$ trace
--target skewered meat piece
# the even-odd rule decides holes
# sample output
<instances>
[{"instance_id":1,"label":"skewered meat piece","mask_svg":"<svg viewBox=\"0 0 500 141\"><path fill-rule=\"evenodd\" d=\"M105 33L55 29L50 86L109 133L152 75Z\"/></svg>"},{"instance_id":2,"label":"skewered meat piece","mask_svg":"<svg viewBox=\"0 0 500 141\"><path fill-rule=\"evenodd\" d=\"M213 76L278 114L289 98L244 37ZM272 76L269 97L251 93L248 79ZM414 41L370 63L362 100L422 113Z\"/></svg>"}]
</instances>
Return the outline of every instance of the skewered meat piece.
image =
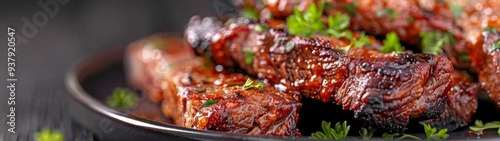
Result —
<instances>
[{"instance_id":1,"label":"skewered meat piece","mask_svg":"<svg viewBox=\"0 0 500 141\"><path fill-rule=\"evenodd\" d=\"M186 55L184 51L173 53L167 53L155 47L152 47L147 43L140 42L129 48L128 56L135 59L128 62L130 68L138 68L146 66L148 69L141 71L130 71L129 76L143 76L141 77L131 77L134 81L144 83L140 86L151 96L155 97L156 93L149 93L160 91L162 95L162 110L165 115L174 119L176 125L203 130L211 130L243 134L288 137L296 137L301 135L297 128L298 112L302 105L298 101L299 96L280 91L269 85L264 85L262 89L258 88L243 89L242 87L249 77L242 74L231 74L224 71L216 71L214 66L203 62L201 58L184 57L196 61L181 61L183 60L172 61L170 55L182 54ZM201 106L208 101L214 102L213 104L206 107ZM149 69L162 67L164 69ZM147 91L152 89L156 91Z\"/></svg>"},{"instance_id":2,"label":"skewered meat piece","mask_svg":"<svg viewBox=\"0 0 500 141\"><path fill-rule=\"evenodd\" d=\"M320 37L307 38L298 36L291 36L281 28L272 28L264 32L259 32L254 29L255 25L249 24L233 24L219 30L212 38L196 38L196 40L210 40L212 44L209 50L215 62L228 67L239 66L251 75L264 79L268 83L275 84L275 88L293 93L299 93L305 97L327 102L331 101L343 106L344 109L354 111L356 117L367 122L376 127L385 129L390 132L399 132L405 130L410 118L419 120L435 118L441 115L444 109L447 94L451 86L451 75L453 67L450 61L445 57L437 55L427 55L406 53L385 55L381 57L348 57L345 52L337 49L340 45L330 39L326 40ZM192 19L185 35L189 38L195 36L189 34L200 25L198 19Z\"/></svg>"}]
</instances>

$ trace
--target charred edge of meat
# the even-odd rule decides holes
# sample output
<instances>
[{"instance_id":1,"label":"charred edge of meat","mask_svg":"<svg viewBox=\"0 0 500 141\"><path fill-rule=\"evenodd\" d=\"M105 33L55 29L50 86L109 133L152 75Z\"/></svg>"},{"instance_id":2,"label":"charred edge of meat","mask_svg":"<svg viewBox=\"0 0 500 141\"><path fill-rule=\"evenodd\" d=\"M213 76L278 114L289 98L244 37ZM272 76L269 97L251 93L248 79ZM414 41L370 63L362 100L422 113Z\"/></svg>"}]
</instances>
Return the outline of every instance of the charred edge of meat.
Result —
<instances>
[{"instance_id":1,"label":"charred edge of meat","mask_svg":"<svg viewBox=\"0 0 500 141\"><path fill-rule=\"evenodd\" d=\"M399 132L407 129L406 125L412 120L420 121L439 117L443 113L446 99L445 95L449 89L451 82L449 78L452 69L451 62L444 60L445 58L441 56L426 55L418 54L400 54L394 57L396 60L391 60L383 66L378 65L370 67L361 64L361 68L367 70L361 73L361 78L365 77L369 77L371 81L378 81L376 82L371 82L367 80L366 84L355 86L369 91L364 93L370 94L366 102L359 111L355 111L356 116L376 127L385 129L390 132ZM364 92L357 92L359 97ZM427 76L416 76L419 75L425 75L429 71ZM388 98L392 100L383 100ZM425 77L425 80L420 79ZM366 94L361 96L366 97ZM366 75L371 73L373 75Z\"/></svg>"},{"instance_id":2,"label":"charred edge of meat","mask_svg":"<svg viewBox=\"0 0 500 141\"><path fill-rule=\"evenodd\" d=\"M476 111L478 105L477 98L478 90L478 86L476 83L472 82L472 78L463 75L458 72L455 72L453 80L453 85L448 94L448 97L446 105L445 110L440 116L439 118L423 121L419 124L428 124L439 129L446 128L450 131L452 131L464 126L468 125L471 121L471 117Z\"/></svg>"}]
</instances>

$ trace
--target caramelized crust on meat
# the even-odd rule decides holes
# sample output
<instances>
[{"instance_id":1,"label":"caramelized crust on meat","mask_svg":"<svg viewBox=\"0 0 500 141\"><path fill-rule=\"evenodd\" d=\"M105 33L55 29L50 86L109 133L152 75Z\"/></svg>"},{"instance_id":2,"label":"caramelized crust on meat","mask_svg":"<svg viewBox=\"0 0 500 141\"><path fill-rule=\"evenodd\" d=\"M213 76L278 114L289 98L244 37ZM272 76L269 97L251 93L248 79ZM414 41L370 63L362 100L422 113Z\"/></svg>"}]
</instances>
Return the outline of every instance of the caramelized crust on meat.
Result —
<instances>
[{"instance_id":1,"label":"caramelized crust on meat","mask_svg":"<svg viewBox=\"0 0 500 141\"><path fill-rule=\"evenodd\" d=\"M285 90L292 93L299 93L304 97L319 100L324 102L333 101L338 104L343 105L344 109L354 111L357 118L364 120L375 126L391 132L397 132L405 130L410 118L428 119L438 117L443 112L446 96L451 86L451 75L453 68L450 61L444 57L436 55L421 55L408 53L387 55L380 57L348 57L344 51L337 50L340 44L334 44L333 39L326 40L322 38L307 38L296 36L291 36L281 28L273 28L266 32L261 33L254 30L254 24L234 24L223 28L210 39L199 39L212 41L211 51L212 57L216 63L229 67L238 66L245 70L250 74L266 80L280 90ZM254 58L251 62L245 61L245 56ZM248 56L248 52L252 52L254 55ZM195 29L190 27L186 30Z\"/></svg>"},{"instance_id":2,"label":"caramelized crust on meat","mask_svg":"<svg viewBox=\"0 0 500 141\"><path fill-rule=\"evenodd\" d=\"M298 112L301 106L296 95L280 91L271 86L266 85L261 89L251 89L243 90L242 87L249 77L242 74L230 74L223 71L219 72L215 70L214 66L209 63L202 63L200 58L194 59L191 52L187 52L167 53L168 49L163 48L163 51L154 46L150 46L149 42L140 42L130 47L127 54L130 59L127 63L131 69L129 73L130 78L134 85L141 86L152 100L162 101L162 110L165 115L174 119L176 125L203 130L211 130L242 134L287 137L294 137L301 136L296 127L299 115ZM216 104L206 107L200 107L209 100L217 100ZM196 61L186 61L178 58L190 58ZM177 56L177 58L169 58L173 56ZM163 95L158 97L158 93ZM154 36L149 38L153 40ZM174 46L180 48L183 46ZM251 79L256 82L257 80Z\"/></svg>"}]
</instances>

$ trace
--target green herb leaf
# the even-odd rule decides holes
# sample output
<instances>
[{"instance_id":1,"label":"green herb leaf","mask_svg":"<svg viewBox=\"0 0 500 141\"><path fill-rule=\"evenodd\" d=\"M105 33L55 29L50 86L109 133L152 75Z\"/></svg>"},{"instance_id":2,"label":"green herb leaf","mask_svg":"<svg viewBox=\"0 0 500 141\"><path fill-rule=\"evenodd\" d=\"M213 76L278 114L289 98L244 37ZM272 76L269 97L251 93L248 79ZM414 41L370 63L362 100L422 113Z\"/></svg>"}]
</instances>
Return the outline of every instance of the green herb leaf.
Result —
<instances>
[{"instance_id":1,"label":"green herb leaf","mask_svg":"<svg viewBox=\"0 0 500 141\"><path fill-rule=\"evenodd\" d=\"M389 32L391 33L386 34L386 38L383 42L383 47L381 48L381 52L387 53L394 52L399 53L405 50L404 49L402 46L401 46L398 35L394 32Z\"/></svg>"},{"instance_id":2,"label":"green herb leaf","mask_svg":"<svg viewBox=\"0 0 500 141\"><path fill-rule=\"evenodd\" d=\"M330 122L322 121L322 125L323 132L319 131L316 132L311 134L311 138L314 139L334 139L338 140L345 139L347 136L349 132L350 128L350 126L348 126L346 121L343 122L342 125L338 122L336 123L334 128L331 128L331 124Z\"/></svg>"},{"instance_id":3,"label":"green herb leaf","mask_svg":"<svg viewBox=\"0 0 500 141\"><path fill-rule=\"evenodd\" d=\"M200 109L206 107L208 107L217 103L219 101L217 100L208 100L200 106Z\"/></svg>"},{"instance_id":4,"label":"green herb leaf","mask_svg":"<svg viewBox=\"0 0 500 141\"><path fill-rule=\"evenodd\" d=\"M363 140L368 140L372 137L374 132L376 131L374 130L369 131L365 128L362 128L359 132L359 133Z\"/></svg>"},{"instance_id":5,"label":"green herb leaf","mask_svg":"<svg viewBox=\"0 0 500 141\"><path fill-rule=\"evenodd\" d=\"M362 32L359 39L357 40L354 38L351 39L351 44L356 48L360 48L364 46L364 45L368 45L371 44L371 43L368 36L365 36L364 32Z\"/></svg>"},{"instance_id":6,"label":"green herb leaf","mask_svg":"<svg viewBox=\"0 0 500 141\"><path fill-rule=\"evenodd\" d=\"M489 46L488 51L491 52L497 49L500 49L500 41L498 41L494 43Z\"/></svg>"},{"instance_id":7,"label":"green herb leaf","mask_svg":"<svg viewBox=\"0 0 500 141\"><path fill-rule=\"evenodd\" d=\"M206 89L201 87L198 87L194 90L198 92L202 92L206 91Z\"/></svg>"},{"instance_id":8,"label":"green herb leaf","mask_svg":"<svg viewBox=\"0 0 500 141\"><path fill-rule=\"evenodd\" d=\"M394 19L397 17L397 13L394 10L387 8L380 10L376 12L376 16L379 17L386 16L393 20Z\"/></svg>"},{"instance_id":9,"label":"green herb leaf","mask_svg":"<svg viewBox=\"0 0 500 141\"><path fill-rule=\"evenodd\" d=\"M447 32L443 33L439 31L432 31L428 32L420 32L422 50L423 53L432 54L440 54L442 51L443 46L447 45L451 45L455 43L456 42L454 37L451 33Z\"/></svg>"},{"instance_id":10,"label":"green herb leaf","mask_svg":"<svg viewBox=\"0 0 500 141\"><path fill-rule=\"evenodd\" d=\"M339 50L343 51L347 54L350 49L352 45L351 43L350 45L343 47L338 47L338 51Z\"/></svg>"},{"instance_id":11,"label":"green herb leaf","mask_svg":"<svg viewBox=\"0 0 500 141\"><path fill-rule=\"evenodd\" d=\"M57 131L50 130L49 128L45 128L40 131L41 132L36 133L36 140L39 141L63 141L64 137L64 136L61 132Z\"/></svg>"},{"instance_id":12,"label":"green herb leaf","mask_svg":"<svg viewBox=\"0 0 500 141\"><path fill-rule=\"evenodd\" d=\"M252 65L254 60L254 52L252 50L244 48L243 50L244 52L244 63L248 65Z\"/></svg>"},{"instance_id":13,"label":"green herb leaf","mask_svg":"<svg viewBox=\"0 0 500 141\"><path fill-rule=\"evenodd\" d=\"M494 27L485 27L483 30L491 32L495 32L496 30L496 28Z\"/></svg>"},{"instance_id":14,"label":"green herb leaf","mask_svg":"<svg viewBox=\"0 0 500 141\"><path fill-rule=\"evenodd\" d=\"M476 120L474 126L470 126L469 129L476 132L482 131L488 129L496 129L498 128L497 132L499 136L500 134L500 121L495 121L489 122L485 124L480 120Z\"/></svg>"},{"instance_id":15,"label":"green herb leaf","mask_svg":"<svg viewBox=\"0 0 500 141\"><path fill-rule=\"evenodd\" d=\"M385 139L389 140L393 140L396 136L397 137L399 138L396 140L400 140L403 139L408 138L416 140L422 140L422 139L416 136L410 134L406 134L402 133L404 134L395 133L391 134L387 133L383 133L382 137Z\"/></svg>"},{"instance_id":16,"label":"green herb leaf","mask_svg":"<svg viewBox=\"0 0 500 141\"><path fill-rule=\"evenodd\" d=\"M450 3L450 8L453 13L455 18L460 18L462 13L462 7L460 5L453 3L451 5Z\"/></svg>"},{"instance_id":17,"label":"green herb leaf","mask_svg":"<svg viewBox=\"0 0 500 141\"><path fill-rule=\"evenodd\" d=\"M243 9L240 13L240 16L246 18L250 19L251 20L258 20L259 16L258 12L255 9L251 8L247 8Z\"/></svg>"},{"instance_id":18,"label":"green herb leaf","mask_svg":"<svg viewBox=\"0 0 500 141\"><path fill-rule=\"evenodd\" d=\"M246 90L251 88L258 89L262 89L264 85L263 83L259 82L255 84L254 83L250 78L248 78L243 86L243 89Z\"/></svg>"},{"instance_id":19,"label":"green herb leaf","mask_svg":"<svg viewBox=\"0 0 500 141\"><path fill-rule=\"evenodd\" d=\"M424 130L426 134L427 140L437 140L446 139L450 136L447 133L448 130L446 128L442 129L441 128L438 132L437 129L432 127L428 124L424 124Z\"/></svg>"},{"instance_id":20,"label":"green herb leaf","mask_svg":"<svg viewBox=\"0 0 500 141\"><path fill-rule=\"evenodd\" d=\"M134 92L132 90L125 88L115 88L112 95L108 98L106 102L109 107L119 110L128 110L136 106L137 99L138 99Z\"/></svg>"},{"instance_id":21,"label":"green herb leaf","mask_svg":"<svg viewBox=\"0 0 500 141\"><path fill-rule=\"evenodd\" d=\"M257 26L256 24L254 28L257 32L262 33L268 30L267 29L264 25L257 24Z\"/></svg>"},{"instance_id":22,"label":"green herb leaf","mask_svg":"<svg viewBox=\"0 0 500 141\"><path fill-rule=\"evenodd\" d=\"M351 15L355 15L356 13L356 9L358 5L358 4L357 2L353 2L353 3L347 5L343 7L345 11Z\"/></svg>"},{"instance_id":23,"label":"green herb leaf","mask_svg":"<svg viewBox=\"0 0 500 141\"><path fill-rule=\"evenodd\" d=\"M463 61L470 61L470 57L467 53L461 52L457 55L459 55L459 59Z\"/></svg>"},{"instance_id":24,"label":"green herb leaf","mask_svg":"<svg viewBox=\"0 0 500 141\"><path fill-rule=\"evenodd\" d=\"M297 7L294 7L294 15L292 15L287 18L287 22L289 33L293 35L299 35L308 37L314 33L316 31L320 31L324 29L325 25L322 23L321 18L323 11L324 5L326 4L322 3L318 4L312 3L310 7L302 14Z\"/></svg>"},{"instance_id":25,"label":"green herb leaf","mask_svg":"<svg viewBox=\"0 0 500 141\"><path fill-rule=\"evenodd\" d=\"M415 22L415 19L413 17L409 16L407 19L407 21L411 23Z\"/></svg>"}]
</instances>

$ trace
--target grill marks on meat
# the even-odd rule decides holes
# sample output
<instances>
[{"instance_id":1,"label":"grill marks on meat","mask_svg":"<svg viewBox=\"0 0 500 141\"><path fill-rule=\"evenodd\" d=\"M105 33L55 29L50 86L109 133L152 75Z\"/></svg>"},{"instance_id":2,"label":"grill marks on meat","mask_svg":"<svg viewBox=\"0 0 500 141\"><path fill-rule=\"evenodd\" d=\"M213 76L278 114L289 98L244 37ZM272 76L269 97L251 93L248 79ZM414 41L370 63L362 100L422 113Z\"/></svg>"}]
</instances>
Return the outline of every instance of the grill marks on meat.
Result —
<instances>
[{"instance_id":1,"label":"grill marks on meat","mask_svg":"<svg viewBox=\"0 0 500 141\"><path fill-rule=\"evenodd\" d=\"M156 98L156 93L149 93L151 89L158 90L163 95L162 102L162 110L165 115L174 119L176 125L203 130L211 130L243 134L288 137L296 137L301 135L296 127L299 115L298 112L301 107L301 103L299 103L297 97L292 94L280 91L271 86L266 85L261 89L251 89L243 90L242 87L249 77L242 74L230 74L223 71L219 72L215 71L214 65L203 65L200 58L188 62L184 61L181 66L174 67L175 62L165 62L168 55L156 48L150 47L146 45L136 45L129 49L128 56L137 60L129 62L132 68L136 68L142 66L148 66L148 68L168 67L172 67L171 70L159 69L149 69L142 71L132 71L130 75L141 75L144 77L134 77L131 79L143 79L147 80L132 80L142 84L149 96ZM202 104L209 100L217 100L218 102L208 107L200 108ZM158 52L148 54L143 52ZM155 79L148 78L153 76ZM150 65L159 65L155 67Z\"/></svg>"},{"instance_id":2,"label":"grill marks on meat","mask_svg":"<svg viewBox=\"0 0 500 141\"><path fill-rule=\"evenodd\" d=\"M482 46L481 48L474 48L471 54L471 61L472 59L477 66L478 64L479 72L479 82L481 85L481 87L498 106L500 106L500 52L500 48L495 47L495 43L500 41L500 31L484 31L480 39Z\"/></svg>"},{"instance_id":3,"label":"grill marks on meat","mask_svg":"<svg viewBox=\"0 0 500 141\"><path fill-rule=\"evenodd\" d=\"M237 65L244 69L250 74L266 80L281 90L298 93L305 97L323 101L323 102L334 101L338 104L343 105L344 109L354 111L357 117L368 122L373 125L391 132L397 132L405 130L410 118L428 119L437 117L443 112L446 95L451 86L451 75L453 68L449 60L441 56L409 54L392 55L376 58L353 58L346 56L344 52L334 49L339 47L338 44L331 44L334 39L326 40L319 38L307 38L288 35L283 29L275 28L269 30L269 32L260 33L253 30L253 25L243 25L231 25L220 30L212 39L211 52L216 63L231 67ZM254 52L252 64L245 64L245 49ZM287 47L294 47L287 52Z\"/></svg>"}]
</instances>

